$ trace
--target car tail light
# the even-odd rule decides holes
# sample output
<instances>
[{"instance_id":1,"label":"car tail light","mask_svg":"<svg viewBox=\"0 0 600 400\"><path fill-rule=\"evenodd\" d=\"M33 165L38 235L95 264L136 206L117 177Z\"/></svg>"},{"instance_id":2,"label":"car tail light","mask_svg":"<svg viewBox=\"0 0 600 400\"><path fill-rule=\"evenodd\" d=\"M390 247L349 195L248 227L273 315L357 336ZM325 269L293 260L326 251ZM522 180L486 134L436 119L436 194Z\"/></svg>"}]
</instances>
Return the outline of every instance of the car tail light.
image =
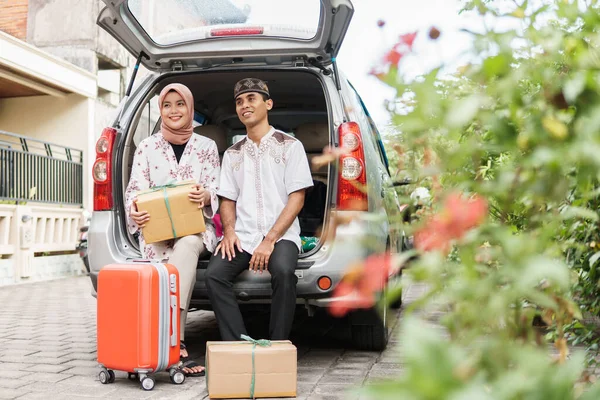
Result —
<instances>
[{"instance_id":1,"label":"car tail light","mask_svg":"<svg viewBox=\"0 0 600 400\"><path fill-rule=\"evenodd\" d=\"M337 206L338 210L343 210L364 211L368 209L368 199L366 191L366 182L365 159L361 132L357 122L348 122L343 124L338 128L340 147L349 151L340 157L337 202Z\"/></svg>"},{"instance_id":2,"label":"car tail light","mask_svg":"<svg viewBox=\"0 0 600 400\"><path fill-rule=\"evenodd\" d=\"M213 37L241 36L260 35L264 33L264 27L240 27L238 28L222 28L212 29L209 34Z\"/></svg>"},{"instance_id":3,"label":"car tail light","mask_svg":"<svg viewBox=\"0 0 600 400\"><path fill-rule=\"evenodd\" d=\"M113 205L112 186L112 155L113 145L117 132L114 128L105 128L102 133L96 144L96 159L93 165L92 171L92 175L94 182L94 211L103 211L112 209Z\"/></svg>"}]
</instances>

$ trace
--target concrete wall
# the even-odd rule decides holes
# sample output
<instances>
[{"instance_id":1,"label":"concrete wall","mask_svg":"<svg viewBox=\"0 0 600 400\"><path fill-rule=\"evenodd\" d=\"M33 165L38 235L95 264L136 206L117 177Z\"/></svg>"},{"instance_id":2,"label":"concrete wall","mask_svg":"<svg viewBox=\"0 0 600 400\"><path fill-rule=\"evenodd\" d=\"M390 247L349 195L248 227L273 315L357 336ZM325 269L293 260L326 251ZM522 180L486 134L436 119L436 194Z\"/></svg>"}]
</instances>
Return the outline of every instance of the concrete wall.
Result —
<instances>
[{"instance_id":1,"label":"concrete wall","mask_svg":"<svg viewBox=\"0 0 600 400\"><path fill-rule=\"evenodd\" d=\"M91 153L95 142L93 135L89 134L94 127L95 113L95 101L76 94L72 94L62 98L47 96L24 97L7 99L0 99L0 130L6 131L84 151L84 172L83 184L85 189L84 194L84 208L91 209L92 190L91 169L96 153Z\"/></svg>"},{"instance_id":2,"label":"concrete wall","mask_svg":"<svg viewBox=\"0 0 600 400\"><path fill-rule=\"evenodd\" d=\"M37 205L33 202L26 205L14 205L0 204L0 286L20 282L52 279L72 275L83 274L84 268L78 254L69 254L50 256L45 254L60 252L73 252L76 248L78 240L79 228L83 222L83 213L81 209L72 207Z\"/></svg>"},{"instance_id":3,"label":"concrete wall","mask_svg":"<svg viewBox=\"0 0 600 400\"><path fill-rule=\"evenodd\" d=\"M27 31L27 41L34 45L71 62L93 73L97 73L98 65L98 55L119 67L126 67L131 61L129 55L116 40L99 28L96 24L96 19L103 4L98 0L29 0Z\"/></svg>"},{"instance_id":4,"label":"concrete wall","mask_svg":"<svg viewBox=\"0 0 600 400\"><path fill-rule=\"evenodd\" d=\"M7 3L15 6L21 4L26 6L18 8L24 22L23 27L28 43L97 75L99 68L121 70L122 80L110 82L109 91L103 92L99 90L98 99L89 100L77 95L70 95L63 99L49 96L15 98L0 100L0 129L74 148L84 150L84 206L90 211L92 207L93 185L91 178L91 170L95 157L95 144L103 128L111 125L115 116L115 110L130 76L135 59L113 38L96 25L96 19L104 4L99 0L12 0ZM7 6L0 0L0 14L4 15ZM17 8L10 9L16 13Z\"/></svg>"}]
</instances>

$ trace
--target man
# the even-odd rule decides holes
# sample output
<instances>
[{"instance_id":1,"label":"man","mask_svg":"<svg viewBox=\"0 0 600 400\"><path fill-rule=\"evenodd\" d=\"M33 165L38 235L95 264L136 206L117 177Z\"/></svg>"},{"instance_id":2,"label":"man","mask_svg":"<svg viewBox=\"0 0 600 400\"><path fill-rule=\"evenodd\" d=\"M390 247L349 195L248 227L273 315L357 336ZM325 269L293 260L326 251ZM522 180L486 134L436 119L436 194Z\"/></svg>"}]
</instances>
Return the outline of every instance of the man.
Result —
<instances>
[{"instance_id":1,"label":"man","mask_svg":"<svg viewBox=\"0 0 600 400\"><path fill-rule=\"evenodd\" d=\"M296 267L301 244L299 223L297 217L304 204L305 189L313 185L307 157L301 142L269 125L267 112L274 107L266 82L253 78L240 80L234 87L234 96L237 115L246 128L247 136L226 151L223 157L219 192L221 218L224 236L211 259L206 272L206 285L219 327L222 340L240 340L240 336L247 333L233 289L233 282L240 273L247 269L255 273L270 272L273 292L269 332L271 340L286 340L290 334L296 305Z\"/></svg>"}]
</instances>

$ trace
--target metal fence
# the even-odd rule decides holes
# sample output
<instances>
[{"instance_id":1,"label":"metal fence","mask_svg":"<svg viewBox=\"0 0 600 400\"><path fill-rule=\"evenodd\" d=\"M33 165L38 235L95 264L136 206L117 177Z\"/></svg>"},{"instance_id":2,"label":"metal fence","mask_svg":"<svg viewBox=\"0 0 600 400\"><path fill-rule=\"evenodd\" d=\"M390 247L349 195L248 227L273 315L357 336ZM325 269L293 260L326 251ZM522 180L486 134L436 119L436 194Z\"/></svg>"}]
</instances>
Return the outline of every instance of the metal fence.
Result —
<instances>
[{"instance_id":1,"label":"metal fence","mask_svg":"<svg viewBox=\"0 0 600 400\"><path fill-rule=\"evenodd\" d=\"M3 131L0 131L0 200L67 204L72 205L83 205L83 150L78 150Z\"/></svg>"}]
</instances>

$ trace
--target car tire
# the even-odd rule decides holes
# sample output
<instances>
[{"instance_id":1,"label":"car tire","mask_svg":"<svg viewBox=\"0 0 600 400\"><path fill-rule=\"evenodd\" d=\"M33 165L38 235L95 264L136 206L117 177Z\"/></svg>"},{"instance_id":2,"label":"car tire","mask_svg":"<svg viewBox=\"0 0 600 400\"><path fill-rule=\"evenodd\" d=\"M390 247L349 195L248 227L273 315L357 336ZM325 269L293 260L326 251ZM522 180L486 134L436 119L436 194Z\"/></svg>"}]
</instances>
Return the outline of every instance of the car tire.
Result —
<instances>
[{"instance_id":1,"label":"car tire","mask_svg":"<svg viewBox=\"0 0 600 400\"><path fill-rule=\"evenodd\" d=\"M377 351L385 350L389 339L388 326L386 319L387 315L382 316L374 309L362 310L354 311L350 316L350 327L353 346L358 350Z\"/></svg>"},{"instance_id":2,"label":"car tire","mask_svg":"<svg viewBox=\"0 0 600 400\"><path fill-rule=\"evenodd\" d=\"M90 273L89 260L87 255L85 255L82 260L83 260L84 265L88 274Z\"/></svg>"},{"instance_id":3,"label":"car tire","mask_svg":"<svg viewBox=\"0 0 600 400\"><path fill-rule=\"evenodd\" d=\"M391 309L395 310L399 310L402 306L402 299L400 298L394 301L389 305Z\"/></svg>"}]
</instances>

